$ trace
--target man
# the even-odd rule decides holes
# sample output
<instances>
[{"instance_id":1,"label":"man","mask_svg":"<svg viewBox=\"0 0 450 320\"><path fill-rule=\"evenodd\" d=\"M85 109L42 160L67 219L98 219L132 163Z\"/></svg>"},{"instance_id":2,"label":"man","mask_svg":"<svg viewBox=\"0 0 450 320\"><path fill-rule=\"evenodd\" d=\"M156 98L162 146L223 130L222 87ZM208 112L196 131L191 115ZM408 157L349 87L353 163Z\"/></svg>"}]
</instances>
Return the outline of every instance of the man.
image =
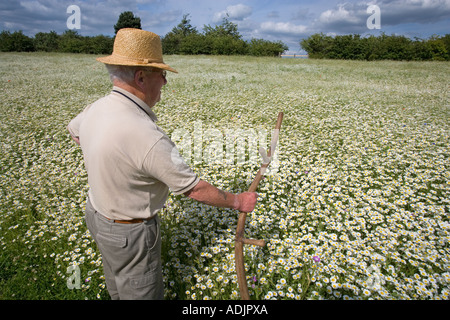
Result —
<instances>
[{"instance_id":1,"label":"man","mask_svg":"<svg viewBox=\"0 0 450 320\"><path fill-rule=\"evenodd\" d=\"M82 148L90 188L86 208L86 223L102 255L107 288L112 299L164 299L161 263L161 239L158 212L163 206L168 196L169 189L175 194L183 194L193 199L209 205L249 212L253 210L257 201L257 193L233 194L223 191L200 179L182 159L173 142L155 123L157 119L151 108L160 100L161 88L167 83L165 71L178 72L163 62L160 38L155 34L144 30L126 28L118 31L111 56L96 59L104 63L108 69L113 85L111 94L94 102L69 123L68 129L72 137Z\"/></svg>"}]
</instances>

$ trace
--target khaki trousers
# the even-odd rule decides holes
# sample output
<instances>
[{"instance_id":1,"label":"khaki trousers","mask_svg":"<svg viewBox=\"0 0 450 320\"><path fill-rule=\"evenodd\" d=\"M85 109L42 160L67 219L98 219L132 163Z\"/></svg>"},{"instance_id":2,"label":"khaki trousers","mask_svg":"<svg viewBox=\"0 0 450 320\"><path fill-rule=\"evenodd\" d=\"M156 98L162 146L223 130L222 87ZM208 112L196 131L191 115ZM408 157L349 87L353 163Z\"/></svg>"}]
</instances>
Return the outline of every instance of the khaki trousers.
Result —
<instances>
[{"instance_id":1,"label":"khaki trousers","mask_svg":"<svg viewBox=\"0 0 450 320\"><path fill-rule=\"evenodd\" d=\"M108 219L95 210L88 199L86 206L85 218L87 226L101 253L107 289L112 300L162 300L164 296L164 291L161 262L161 245L160 222L158 216L148 221L132 224L126 224L116 223Z\"/></svg>"}]
</instances>

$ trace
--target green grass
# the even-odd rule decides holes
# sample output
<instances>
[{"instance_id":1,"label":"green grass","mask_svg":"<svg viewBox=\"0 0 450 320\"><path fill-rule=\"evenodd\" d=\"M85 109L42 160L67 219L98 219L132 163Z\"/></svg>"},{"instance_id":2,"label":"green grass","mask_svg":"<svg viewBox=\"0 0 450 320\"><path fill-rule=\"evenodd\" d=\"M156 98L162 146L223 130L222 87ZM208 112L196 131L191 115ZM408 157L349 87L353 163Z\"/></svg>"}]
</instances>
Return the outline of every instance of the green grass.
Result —
<instances>
[{"instance_id":1,"label":"green grass","mask_svg":"<svg viewBox=\"0 0 450 320\"><path fill-rule=\"evenodd\" d=\"M278 112L285 112L278 152L279 168L259 185L260 200L254 212L247 217L246 237L266 239L266 248L245 246L246 267L251 298L261 299L448 299L450 290L449 249L450 236L449 101L450 66L448 62L375 62L204 56L168 56L164 59L180 73L169 75L162 100L154 109L161 127L170 135L179 130L192 134L197 121L203 130L216 129L224 134L242 129L268 132L270 137ZM71 140L66 130L67 123L88 104L107 94L111 88L105 68L90 55L28 53L1 53L0 58L0 144L0 299L108 299L99 253L84 224L84 208L88 187L81 150ZM171 195L162 213L164 276L167 299L237 299L239 293L234 266L234 236L237 220L237 212L209 207L180 196ZM201 160L192 167L203 179L232 192L246 191L258 168L254 162L209 164ZM67 282L72 274L66 269L74 264L80 268L80 289L68 289Z\"/></svg>"}]
</instances>

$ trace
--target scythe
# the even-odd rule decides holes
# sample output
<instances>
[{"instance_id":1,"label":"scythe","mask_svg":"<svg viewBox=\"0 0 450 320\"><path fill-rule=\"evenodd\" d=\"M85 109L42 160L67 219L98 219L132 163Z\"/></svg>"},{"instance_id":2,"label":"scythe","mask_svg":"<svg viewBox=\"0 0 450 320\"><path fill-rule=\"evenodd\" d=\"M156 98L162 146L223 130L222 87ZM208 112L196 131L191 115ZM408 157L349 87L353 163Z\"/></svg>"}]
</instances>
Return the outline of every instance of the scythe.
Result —
<instances>
[{"instance_id":1,"label":"scythe","mask_svg":"<svg viewBox=\"0 0 450 320\"><path fill-rule=\"evenodd\" d=\"M236 231L235 244L235 264L241 299L246 300L250 299L247 285L244 262L243 249L244 244L256 245L261 247L265 246L265 240L248 239L244 238L244 233L246 216L246 212L240 212ZM281 111L278 115L277 121L271 144L267 153L261 147L259 151L263 159L263 162L254 179L247 192L255 192L269 165L272 159L273 154L275 154L275 150L283 118L283 114Z\"/></svg>"}]
</instances>

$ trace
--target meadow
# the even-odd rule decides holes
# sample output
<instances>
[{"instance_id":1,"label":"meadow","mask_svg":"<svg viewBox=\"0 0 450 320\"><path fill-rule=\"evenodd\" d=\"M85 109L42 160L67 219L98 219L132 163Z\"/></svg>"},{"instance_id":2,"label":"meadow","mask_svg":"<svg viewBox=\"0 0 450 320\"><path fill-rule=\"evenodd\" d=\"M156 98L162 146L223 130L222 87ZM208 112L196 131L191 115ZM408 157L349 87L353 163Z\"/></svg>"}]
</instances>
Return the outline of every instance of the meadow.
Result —
<instances>
[{"instance_id":1,"label":"meadow","mask_svg":"<svg viewBox=\"0 0 450 320\"><path fill-rule=\"evenodd\" d=\"M258 185L259 201L254 211L247 216L246 237L266 240L266 247L244 246L249 291L252 299L426 299L450 299L450 172L449 168L450 64L446 62L375 62L212 56L166 56L165 61L178 70L180 74L169 74L160 102L154 109L159 119L158 124L169 136L181 130L194 135L195 123L201 123L203 132L215 128L225 137L230 130L267 131L267 145L279 111L285 112L277 154L279 166ZM81 150L71 139L66 129L67 123L88 104L109 93L111 86L105 68L90 54L0 53L0 299L107 299L100 254L84 224L84 210L88 187ZM232 210L209 207L184 197L171 195L161 213L163 246L163 265L166 299L239 299L239 292L234 264L234 239L238 213ZM210 163L199 159L189 162L200 177L230 192L246 191L258 169L247 148L247 161ZM211 149L206 138L201 146L204 153Z\"/></svg>"}]
</instances>

